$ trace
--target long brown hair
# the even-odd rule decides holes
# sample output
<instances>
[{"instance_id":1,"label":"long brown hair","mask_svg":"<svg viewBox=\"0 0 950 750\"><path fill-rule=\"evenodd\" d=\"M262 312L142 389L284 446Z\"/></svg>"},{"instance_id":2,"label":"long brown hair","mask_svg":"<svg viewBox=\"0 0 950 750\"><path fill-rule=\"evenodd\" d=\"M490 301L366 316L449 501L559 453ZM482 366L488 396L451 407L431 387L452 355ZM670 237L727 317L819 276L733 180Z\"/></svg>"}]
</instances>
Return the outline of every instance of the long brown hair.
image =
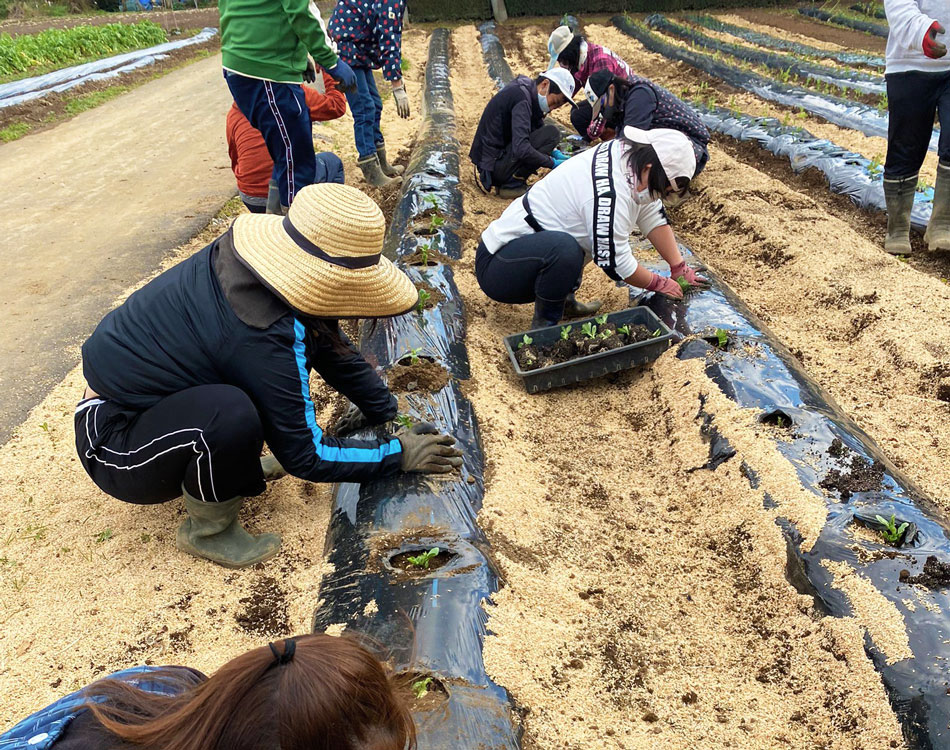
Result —
<instances>
[{"instance_id":1,"label":"long brown hair","mask_svg":"<svg viewBox=\"0 0 950 750\"><path fill-rule=\"evenodd\" d=\"M212 677L174 697L147 692L119 680L106 679L87 687L87 696L102 698L102 702L85 704L104 728L122 740L157 750L398 750L415 747L415 728L394 680L381 663L353 638L315 634L282 641L246 652L222 666ZM176 680L171 674L152 673L148 679Z\"/></svg>"}]
</instances>

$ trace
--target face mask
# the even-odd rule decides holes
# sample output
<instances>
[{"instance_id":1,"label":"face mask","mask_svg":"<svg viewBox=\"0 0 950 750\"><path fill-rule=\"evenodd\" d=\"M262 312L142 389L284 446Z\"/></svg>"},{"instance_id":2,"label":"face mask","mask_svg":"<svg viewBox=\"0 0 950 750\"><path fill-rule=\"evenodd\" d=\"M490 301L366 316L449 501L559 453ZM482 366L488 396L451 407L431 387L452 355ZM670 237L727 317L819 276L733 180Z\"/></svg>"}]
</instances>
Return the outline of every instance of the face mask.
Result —
<instances>
[{"instance_id":1,"label":"face mask","mask_svg":"<svg viewBox=\"0 0 950 750\"><path fill-rule=\"evenodd\" d=\"M538 94L538 99L539 105L543 113L549 113L549 108L546 96Z\"/></svg>"},{"instance_id":2,"label":"face mask","mask_svg":"<svg viewBox=\"0 0 950 750\"><path fill-rule=\"evenodd\" d=\"M636 205L641 206L647 205L652 203L656 200L651 196L649 188L633 192L633 200Z\"/></svg>"}]
</instances>

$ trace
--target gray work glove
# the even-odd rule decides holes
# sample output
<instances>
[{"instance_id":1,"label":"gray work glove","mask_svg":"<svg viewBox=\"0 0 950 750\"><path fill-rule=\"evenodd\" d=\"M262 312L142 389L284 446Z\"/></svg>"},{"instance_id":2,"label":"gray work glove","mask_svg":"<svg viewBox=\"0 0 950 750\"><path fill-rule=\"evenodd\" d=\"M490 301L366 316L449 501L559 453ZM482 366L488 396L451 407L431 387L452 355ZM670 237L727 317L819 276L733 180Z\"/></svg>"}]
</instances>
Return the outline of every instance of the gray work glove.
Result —
<instances>
[{"instance_id":1,"label":"gray work glove","mask_svg":"<svg viewBox=\"0 0 950 750\"><path fill-rule=\"evenodd\" d=\"M260 458L260 462L265 482L275 481L287 475L286 471L273 454L266 454Z\"/></svg>"},{"instance_id":2,"label":"gray work glove","mask_svg":"<svg viewBox=\"0 0 950 750\"><path fill-rule=\"evenodd\" d=\"M401 118L406 119L410 117L410 108L409 99L404 84L400 81L398 86L394 85L392 91L394 99L396 105L397 113Z\"/></svg>"},{"instance_id":3,"label":"gray work glove","mask_svg":"<svg viewBox=\"0 0 950 750\"><path fill-rule=\"evenodd\" d=\"M402 447L402 458L401 469L405 472L436 473L447 473L462 466L462 452L452 446L457 442L453 436L439 432L433 424L424 422L413 426L412 428L397 435Z\"/></svg>"},{"instance_id":4,"label":"gray work glove","mask_svg":"<svg viewBox=\"0 0 950 750\"><path fill-rule=\"evenodd\" d=\"M350 434L370 425L367 418L360 409L353 404L349 403L344 413L334 425L333 431L335 435L341 437Z\"/></svg>"}]
</instances>

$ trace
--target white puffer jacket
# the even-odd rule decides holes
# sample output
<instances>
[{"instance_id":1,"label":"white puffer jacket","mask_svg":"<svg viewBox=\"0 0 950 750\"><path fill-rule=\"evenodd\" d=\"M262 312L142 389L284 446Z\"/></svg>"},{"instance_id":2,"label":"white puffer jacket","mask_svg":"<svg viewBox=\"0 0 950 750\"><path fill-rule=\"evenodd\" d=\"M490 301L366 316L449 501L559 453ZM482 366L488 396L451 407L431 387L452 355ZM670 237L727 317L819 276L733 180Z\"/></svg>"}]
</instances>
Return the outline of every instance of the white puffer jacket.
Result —
<instances>
[{"instance_id":1,"label":"white puffer jacket","mask_svg":"<svg viewBox=\"0 0 950 750\"><path fill-rule=\"evenodd\" d=\"M885 11L890 29L886 49L886 74L911 71L942 72L950 70L950 54L938 59L928 58L923 51L923 40L926 33L935 20L949 32L950 30L950 0L885 0ZM937 41L950 46L950 33L937 36Z\"/></svg>"}]
</instances>

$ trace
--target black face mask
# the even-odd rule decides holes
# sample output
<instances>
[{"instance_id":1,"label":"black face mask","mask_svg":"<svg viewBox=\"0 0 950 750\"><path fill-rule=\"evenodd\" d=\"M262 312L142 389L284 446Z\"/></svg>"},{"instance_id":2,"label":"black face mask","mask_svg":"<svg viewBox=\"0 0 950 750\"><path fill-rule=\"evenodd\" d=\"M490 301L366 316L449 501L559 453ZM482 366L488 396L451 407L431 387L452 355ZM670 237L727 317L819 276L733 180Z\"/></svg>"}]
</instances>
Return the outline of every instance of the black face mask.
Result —
<instances>
[{"instance_id":1,"label":"black face mask","mask_svg":"<svg viewBox=\"0 0 950 750\"><path fill-rule=\"evenodd\" d=\"M623 117L623 111L621 107L614 105L605 104L603 111L605 126L614 129L622 123Z\"/></svg>"}]
</instances>

